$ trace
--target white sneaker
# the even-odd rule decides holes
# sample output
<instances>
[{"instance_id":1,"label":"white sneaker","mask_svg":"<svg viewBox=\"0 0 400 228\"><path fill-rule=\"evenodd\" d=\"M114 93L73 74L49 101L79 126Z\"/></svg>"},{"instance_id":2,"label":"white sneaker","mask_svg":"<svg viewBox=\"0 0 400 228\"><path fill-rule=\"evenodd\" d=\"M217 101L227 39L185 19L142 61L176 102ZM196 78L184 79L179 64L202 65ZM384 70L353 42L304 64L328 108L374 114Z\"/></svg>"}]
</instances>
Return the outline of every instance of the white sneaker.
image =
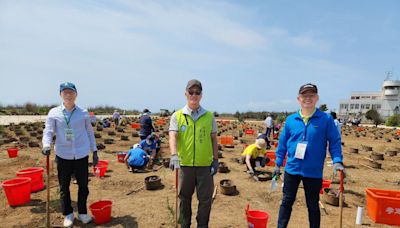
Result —
<instances>
[{"instance_id":1,"label":"white sneaker","mask_svg":"<svg viewBox=\"0 0 400 228\"><path fill-rule=\"evenodd\" d=\"M87 214L79 214L77 219L83 223L84 224L86 224L92 221L92 217Z\"/></svg>"},{"instance_id":2,"label":"white sneaker","mask_svg":"<svg viewBox=\"0 0 400 228\"><path fill-rule=\"evenodd\" d=\"M72 227L73 225L74 219L74 215L75 214L71 213L67 215L66 215L64 219L64 224L63 222L64 227Z\"/></svg>"}]
</instances>

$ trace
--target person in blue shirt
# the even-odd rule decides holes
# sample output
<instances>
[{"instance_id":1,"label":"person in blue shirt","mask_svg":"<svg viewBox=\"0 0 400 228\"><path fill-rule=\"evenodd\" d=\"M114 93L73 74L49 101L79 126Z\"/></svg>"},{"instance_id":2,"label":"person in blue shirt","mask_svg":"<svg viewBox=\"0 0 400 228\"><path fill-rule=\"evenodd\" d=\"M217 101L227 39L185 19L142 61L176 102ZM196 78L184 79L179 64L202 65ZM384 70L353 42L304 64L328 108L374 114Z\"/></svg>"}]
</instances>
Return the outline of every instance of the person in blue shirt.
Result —
<instances>
[{"instance_id":1,"label":"person in blue shirt","mask_svg":"<svg viewBox=\"0 0 400 228\"><path fill-rule=\"evenodd\" d=\"M106 117L104 120L103 118L102 124L103 122L102 127L104 128L108 128L112 125L111 124Z\"/></svg>"},{"instance_id":2,"label":"person in blue shirt","mask_svg":"<svg viewBox=\"0 0 400 228\"><path fill-rule=\"evenodd\" d=\"M71 204L70 187L71 178L74 174L78 185L78 198L77 202L78 210L78 220L85 224L90 222L92 218L87 212L87 198L89 194L88 181L88 164L90 151L92 151L93 167L97 164L99 159L97 153L97 148L93 129L88 111L76 105L77 91L76 86L70 82L65 82L60 85L60 96L63 102L62 105L55 107L50 110L46 119L45 128L43 132L42 146L43 144L42 154L46 156L50 156L51 148L53 141L53 136L56 135L56 139L54 145L57 166L58 180L60 187L61 206L64 217L64 227L72 227L74 220L73 208Z\"/></svg>"},{"instance_id":3,"label":"person in blue shirt","mask_svg":"<svg viewBox=\"0 0 400 228\"><path fill-rule=\"evenodd\" d=\"M333 170L335 174L339 170L344 170L341 143L341 138L332 118L329 114L323 112L316 108L316 104L319 98L317 86L313 84L309 83L300 87L299 92L298 99L301 109L297 112L287 117L286 122L280 135L278 147L276 151L276 166L274 169L274 176L280 176L280 169L287 153L287 160L285 168L283 192L283 197L279 212L277 228L286 228L289 222L292 210L292 206L295 200L300 181L303 182L304 189L308 211L309 227L315 228L320 227L319 192L322 186L323 171L327 146L333 162Z\"/></svg>"},{"instance_id":4,"label":"person in blue shirt","mask_svg":"<svg viewBox=\"0 0 400 228\"><path fill-rule=\"evenodd\" d=\"M148 165L151 169L151 167L153 164L154 160L156 156L156 142L155 137L153 134L149 134L146 139L142 140L139 144L142 149L150 156L150 161Z\"/></svg>"},{"instance_id":5,"label":"person in blue shirt","mask_svg":"<svg viewBox=\"0 0 400 228\"><path fill-rule=\"evenodd\" d=\"M135 144L132 149L128 152L124 159L125 162L130 173L131 172L142 172L146 166L149 161L149 157L145 151L141 148L139 144Z\"/></svg>"}]
</instances>

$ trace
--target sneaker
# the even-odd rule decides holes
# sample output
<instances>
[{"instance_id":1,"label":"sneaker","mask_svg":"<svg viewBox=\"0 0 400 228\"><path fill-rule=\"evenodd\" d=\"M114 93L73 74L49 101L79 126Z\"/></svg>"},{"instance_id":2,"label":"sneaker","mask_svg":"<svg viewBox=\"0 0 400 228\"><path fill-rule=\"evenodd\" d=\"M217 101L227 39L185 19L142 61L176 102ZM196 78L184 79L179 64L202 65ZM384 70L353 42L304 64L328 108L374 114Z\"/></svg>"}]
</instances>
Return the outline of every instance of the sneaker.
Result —
<instances>
[{"instance_id":1,"label":"sneaker","mask_svg":"<svg viewBox=\"0 0 400 228\"><path fill-rule=\"evenodd\" d=\"M92 221L92 217L87 214L79 214L77 219L83 223L84 224L86 224Z\"/></svg>"},{"instance_id":2,"label":"sneaker","mask_svg":"<svg viewBox=\"0 0 400 228\"><path fill-rule=\"evenodd\" d=\"M74 215L75 214L71 213L67 215L66 215L64 219L64 224L63 222L64 227L72 227L73 225L74 219Z\"/></svg>"}]
</instances>

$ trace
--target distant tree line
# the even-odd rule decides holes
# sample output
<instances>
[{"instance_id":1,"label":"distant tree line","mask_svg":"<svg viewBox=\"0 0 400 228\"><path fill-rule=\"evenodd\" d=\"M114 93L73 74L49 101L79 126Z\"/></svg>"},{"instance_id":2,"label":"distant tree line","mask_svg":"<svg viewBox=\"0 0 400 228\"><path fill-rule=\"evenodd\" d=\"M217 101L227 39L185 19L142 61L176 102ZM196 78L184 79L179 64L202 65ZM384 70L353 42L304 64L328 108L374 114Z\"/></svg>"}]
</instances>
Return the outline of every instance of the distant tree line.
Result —
<instances>
[{"instance_id":1,"label":"distant tree line","mask_svg":"<svg viewBox=\"0 0 400 228\"><path fill-rule=\"evenodd\" d=\"M50 109L59 105L54 104L52 105L40 105L30 102L28 102L22 105L10 105L4 106L0 104L0 115L47 115ZM125 113L127 115L135 115L139 114L139 110L127 110L119 108L113 106L109 106L105 105L106 106L97 106L88 108L88 111L93 112L97 115L106 115L111 114L115 111L113 110L118 110L121 114Z\"/></svg>"},{"instance_id":2,"label":"distant tree line","mask_svg":"<svg viewBox=\"0 0 400 228\"><path fill-rule=\"evenodd\" d=\"M269 113L273 119L275 123L281 123L285 121L286 117L295 112L269 112L265 111L259 112L250 111L246 112L241 112L237 111L233 114L229 113L224 113L218 114L217 112L213 112L216 117L225 117L236 118L240 121L243 121L247 119L256 120L265 120Z\"/></svg>"}]
</instances>

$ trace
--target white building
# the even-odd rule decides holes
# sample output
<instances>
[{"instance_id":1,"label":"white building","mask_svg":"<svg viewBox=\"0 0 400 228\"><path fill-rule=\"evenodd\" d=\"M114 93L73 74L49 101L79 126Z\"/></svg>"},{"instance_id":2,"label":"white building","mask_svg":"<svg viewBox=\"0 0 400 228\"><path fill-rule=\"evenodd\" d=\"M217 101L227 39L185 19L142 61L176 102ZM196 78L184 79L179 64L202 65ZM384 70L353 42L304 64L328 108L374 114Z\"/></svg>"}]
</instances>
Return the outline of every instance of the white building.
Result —
<instances>
[{"instance_id":1,"label":"white building","mask_svg":"<svg viewBox=\"0 0 400 228\"><path fill-rule=\"evenodd\" d=\"M377 110L384 119L394 114L400 114L400 80L385 80L382 85L382 89L381 92L352 92L350 99L344 100L340 100L339 112L338 115L346 117L352 115L365 114L368 110L373 109Z\"/></svg>"}]
</instances>

